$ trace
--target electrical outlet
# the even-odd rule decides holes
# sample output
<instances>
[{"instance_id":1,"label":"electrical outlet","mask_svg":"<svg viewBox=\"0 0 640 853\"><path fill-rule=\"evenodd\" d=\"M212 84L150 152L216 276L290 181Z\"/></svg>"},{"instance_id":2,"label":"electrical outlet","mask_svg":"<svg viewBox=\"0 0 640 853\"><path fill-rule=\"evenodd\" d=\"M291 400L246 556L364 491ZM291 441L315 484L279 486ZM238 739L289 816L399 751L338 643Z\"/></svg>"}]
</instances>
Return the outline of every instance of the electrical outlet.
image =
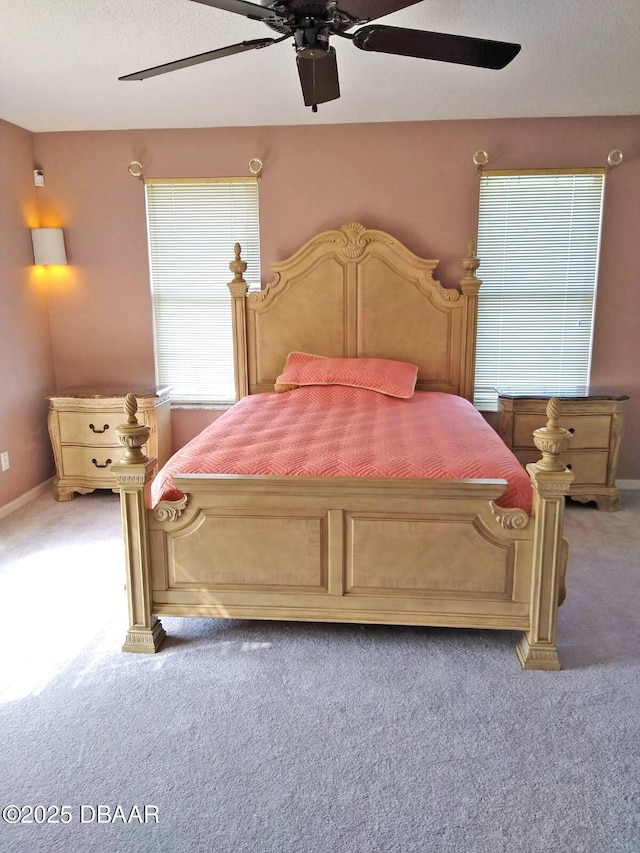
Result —
<instances>
[{"instance_id":1,"label":"electrical outlet","mask_svg":"<svg viewBox=\"0 0 640 853\"><path fill-rule=\"evenodd\" d=\"M0 454L0 460L2 471L6 471L10 468L9 457L9 452L5 451Z\"/></svg>"}]
</instances>

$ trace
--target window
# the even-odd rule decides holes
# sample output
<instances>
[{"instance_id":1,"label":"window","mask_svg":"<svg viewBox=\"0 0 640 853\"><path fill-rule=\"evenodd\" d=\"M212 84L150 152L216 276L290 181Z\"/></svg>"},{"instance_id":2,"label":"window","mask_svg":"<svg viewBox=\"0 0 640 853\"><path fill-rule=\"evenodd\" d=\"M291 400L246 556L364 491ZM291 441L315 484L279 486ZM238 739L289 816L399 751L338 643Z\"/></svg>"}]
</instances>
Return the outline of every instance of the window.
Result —
<instances>
[{"instance_id":1,"label":"window","mask_svg":"<svg viewBox=\"0 0 640 853\"><path fill-rule=\"evenodd\" d=\"M172 401L185 404L223 404L235 401L231 301L227 284L233 277L228 265L234 256L234 242L242 245L242 256L248 265L246 278L259 282L260 270L257 180L253 178L243 179L179 180L145 182L151 282L154 317L157 380L160 384L172 386Z\"/></svg>"},{"instance_id":2,"label":"window","mask_svg":"<svg viewBox=\"0 0 640 853\"><path fill-rule=\"evenodd\" d=\"M604 170L583 170L571 173L559 170L547 172L486 172L481 176L478 245L478 255L481 261L479 276L483 282L479 295L475 404L481 410L497 409L496 386L534 392L542 390L565 393L588 384L589 378L604 180Z\"/></svg>"}]
</instances>

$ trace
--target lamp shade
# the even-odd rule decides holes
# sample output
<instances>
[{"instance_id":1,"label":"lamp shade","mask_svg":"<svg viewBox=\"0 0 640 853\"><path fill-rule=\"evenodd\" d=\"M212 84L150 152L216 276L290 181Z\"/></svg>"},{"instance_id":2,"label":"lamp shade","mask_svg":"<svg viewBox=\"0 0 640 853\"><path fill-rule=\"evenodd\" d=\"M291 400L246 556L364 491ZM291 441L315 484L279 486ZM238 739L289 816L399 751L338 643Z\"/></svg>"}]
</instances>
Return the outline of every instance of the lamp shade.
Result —
<instances>
[{"instance_id":1,"label":"lamp shade","mask_svg":"<svg viewBox=\"0 0 640 853\"><path fill-rule=\"evenodd\" d=\"M37 265L67 265L67 260L64 241L63 229L59 228L33 228L31 232L34 256L34 263Z\"/></svg>"}]
</instances>

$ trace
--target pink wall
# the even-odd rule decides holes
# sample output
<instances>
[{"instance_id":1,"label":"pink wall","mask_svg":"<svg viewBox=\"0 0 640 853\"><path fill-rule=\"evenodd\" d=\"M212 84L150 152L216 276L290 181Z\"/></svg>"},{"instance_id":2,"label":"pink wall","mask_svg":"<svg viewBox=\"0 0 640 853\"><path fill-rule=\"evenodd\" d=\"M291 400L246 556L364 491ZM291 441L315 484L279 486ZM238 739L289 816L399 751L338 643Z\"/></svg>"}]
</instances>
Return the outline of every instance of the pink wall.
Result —
<instances>
[{"instance_id":1,"label":"pink wall","mask_svg":"<svg viewBox=\"0 0 640 853\"><path fill-rule=\"evenodd\" d=\"M48 184L39 197L44 215L63 217L74 278L72 286L52 292L50 301L54 357L58 385L99 382L149 383L154 375L143 185L128 175L127 164L134 159L142 161L147 177L247 176L249 159L259 157L264 163L260 200L263 282L269 281L268 263L288 256L317 231L354 220L392 232L418 254L441 259L439 274L444 285L454 285L461 273L458 261L477 228L478 179L471 157L478 148L489 151L491 168L535 168L604 166L610 149L623 149L625 162L608 174L592 376L594 383L614 385L632 395L620 472L621 477L640 479L640 457L634 450L640 439L640 291L635 280L640 261L638 198L640 194L640 117L532 119L326 126L56 133L35 134L34 143L38 163L45 169ZM207 415L176 411L173 419L182 441Z\"/></svg>"},{"instance_id":2,"label":"pink wall","mask_svg":"<svg viewBox=\"0 0 640 853\"><path fill-rule=\"evenodd\" d=\"M54 388L53 366L48 309L48 285L43 271L34 269L29 227L38 225L36 192L32 177L33 161L32 134L0 119L0 347L0 452L9 451L10 469L0 473L0 508L46 480L54 471L46 425L47 404L46 397Z\"/></svg>"}]
</instances>

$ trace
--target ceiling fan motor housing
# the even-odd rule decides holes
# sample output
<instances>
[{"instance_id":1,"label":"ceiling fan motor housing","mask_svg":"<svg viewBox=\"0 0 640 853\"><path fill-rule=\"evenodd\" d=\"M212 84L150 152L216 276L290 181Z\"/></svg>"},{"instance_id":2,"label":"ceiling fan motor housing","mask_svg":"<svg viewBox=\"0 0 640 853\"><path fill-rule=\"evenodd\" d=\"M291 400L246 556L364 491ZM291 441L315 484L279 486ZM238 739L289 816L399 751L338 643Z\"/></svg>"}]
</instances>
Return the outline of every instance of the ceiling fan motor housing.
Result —
<instances>
[{"instance_id":1,"label":"ceiling fan motor housing","mask_svg":"<svg viewBox=\"0 0 640 853\"><path fill-rule=\"evenodd\" d=\"M315 59L323 58L327 54L329 47L329 30L325 27L310 26L296 29L294 37L296 53L302 58Z\"/></svg>"}]
</instances>

